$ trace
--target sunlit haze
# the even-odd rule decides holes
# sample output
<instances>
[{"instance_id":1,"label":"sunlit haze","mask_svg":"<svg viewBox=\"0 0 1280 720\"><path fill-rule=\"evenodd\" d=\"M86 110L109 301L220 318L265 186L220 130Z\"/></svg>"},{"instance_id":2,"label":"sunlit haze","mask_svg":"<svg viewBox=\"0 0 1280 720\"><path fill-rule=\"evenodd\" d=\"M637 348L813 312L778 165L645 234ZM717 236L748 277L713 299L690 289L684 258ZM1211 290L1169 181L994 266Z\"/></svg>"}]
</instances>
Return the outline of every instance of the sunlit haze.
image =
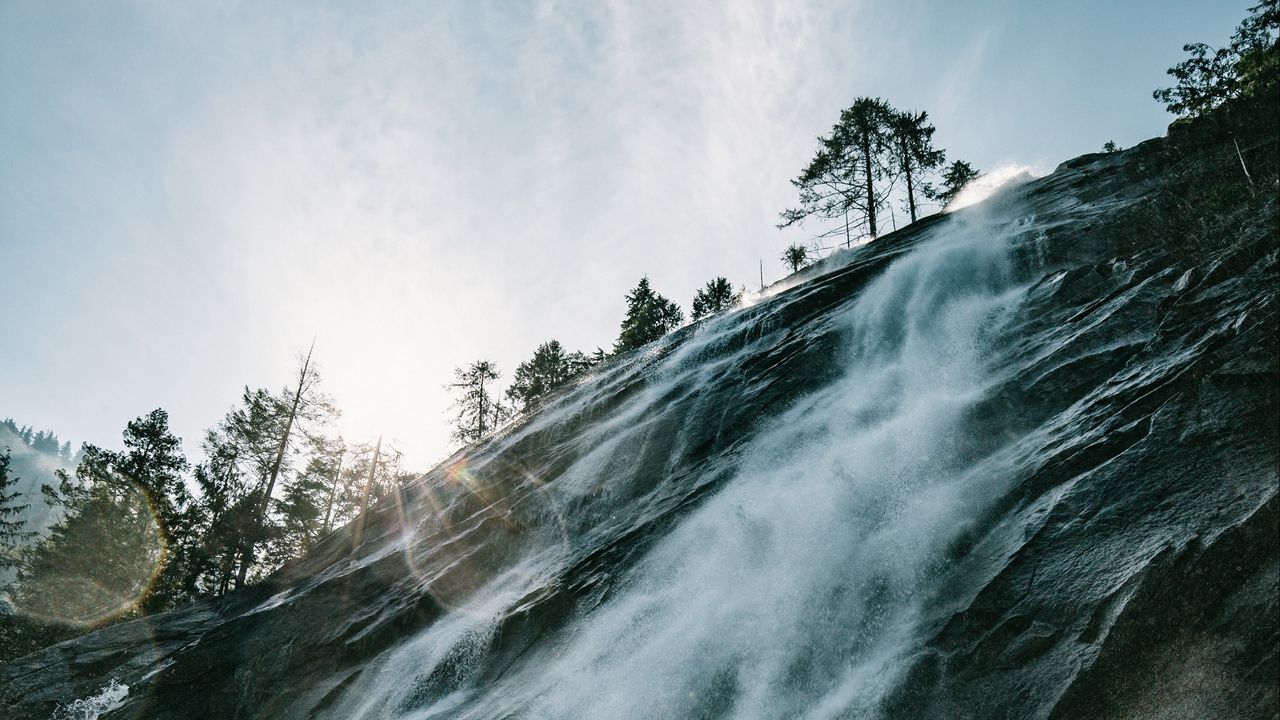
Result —
<instances>
[{"instance_id":1,"label":"sunlit haze","mask_svg":"<svg viewBox=\"0 0 1280 720\"><path fill-rule=\"evenodd\" d=\"M6 2L0 11L0 268L10 310L0 340L0 416L114 448L126 420L164 406L190 451L248 386L280 388L313 338L325 385L343 411L340 429L351 442L392 437L410 468L423 469L449 452L446 385L456 365L492 358L506 375L541 342L555 337L570 349L611 348L624 310L624 295L642 275L687 310L696 287L718 274L749 288L782 278L781 249L808 234L775 229L778 212L796 201L790 182L844 106L861 94L931 113L939 147L983 170L1017 166L1043 171L1112 140L1124 147L1163 133L1170 116L1149 96L1189 40L1227 38L1246 2L657 2L463 2L334 4Z\"/></svg>"}]
</instances>

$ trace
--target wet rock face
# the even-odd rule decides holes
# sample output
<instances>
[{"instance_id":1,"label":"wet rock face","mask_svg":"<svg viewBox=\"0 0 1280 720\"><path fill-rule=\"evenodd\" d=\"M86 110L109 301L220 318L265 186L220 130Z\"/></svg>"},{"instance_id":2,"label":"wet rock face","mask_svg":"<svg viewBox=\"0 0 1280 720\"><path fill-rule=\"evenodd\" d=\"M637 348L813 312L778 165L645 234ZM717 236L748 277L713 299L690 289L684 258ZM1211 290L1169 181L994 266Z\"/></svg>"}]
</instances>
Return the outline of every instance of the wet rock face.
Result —
<instances>
[{"instance_id":1,"label":"wet rock face","mask_svg":"<svg viewBox=\"0 0 1280 720\"><path fill-rule=\"evenodd\" d=\"M1113 155L1087 156L972 208L924 220L865 249L829 259L751 306L681 331L650 348L612 361L503 436L442 466L377 510L362 531L347 527L263 584L218 600L96 632L0 667L0 705L6 718L47 718L59 703L95 696L114 679L130 688L110 718L494 717L826 717L981 718L1276 717L1279 637L1277 257L1274 210L1249 235L1219 239L1208 252L1190 254L1132 227L1130 210L1161 184L1158 142Z\"/></svg>"}]
</instances>

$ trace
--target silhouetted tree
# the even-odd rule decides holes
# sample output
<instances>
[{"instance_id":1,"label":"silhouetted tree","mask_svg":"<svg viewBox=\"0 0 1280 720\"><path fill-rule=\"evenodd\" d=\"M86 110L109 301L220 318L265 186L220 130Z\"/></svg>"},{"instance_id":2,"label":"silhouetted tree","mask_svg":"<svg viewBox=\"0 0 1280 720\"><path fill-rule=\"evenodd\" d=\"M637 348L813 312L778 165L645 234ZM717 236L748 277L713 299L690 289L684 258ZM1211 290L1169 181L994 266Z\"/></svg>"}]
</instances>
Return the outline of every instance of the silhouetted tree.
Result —
<instances>
[{"instance_id":1,"label":"silhouetted tree","mask_svg":"<svg viewBox=\"0 0 1280 720\"><path fill-rule=\"evenodd\" d=\"M1102 152L1107 153L1113 153L1118 152L1121 148L1113 141L1109 140L1105 142L1102 148Z\"/></svg>"},{"instance_id":2,"label":"silhouetted tree","mask_svg":"<svg viewBox=\"0 0 1280 720\"><path fill-rule=\"evenodd\" d=\"M188 465L181 452L181 441L169 431L167 412L160 408L127 424L124 434L125 451L115 452L86 444L74 481L62 470L58 487L44 487L50 502L65 507L65 516L23 562L19 580L19 607L36 609L69 624L95 625L123 615L167 609L189 598L187 552L191 543L189 517L191 499L181 475Z\"/></svg>"},{"instance_id":3,"label":"silhouetted tree","mask_svg":"<svg viewBox=\"0 0 1280 720\"><path fill-rule=\"evenodd\" d=\"M898 173L906 180L906 199L912 223L917 219L917 193L925 189L921 184L923 176L941 166L945 158L944 151L933 147L932 137L936 129L928 120L927 112L904 112L892 111L889 120L889 129L894 160Z\"/></svg>"},{"instance_id":4,"label":"silhouetted tree","mask_svg":"<svg viewBox=\"0 0 1280 720\"><path fill-rule=\"evenodd\" d=\"M170 431L167 410L157 409L128 423L123 434L124 451L112 455L112 470L138 484L148 495L153 515L158 524L164 549L162 565L145 600L143 609L149 612L174 607L189 598L193 590L191 586L191 556L194 543L194 500L187 488L184 476L190 466L182 451L181 440Z\"/></svg>"},{"instance_id":5,"label":"silhouetted tree","mask_svg":"<svg viewBox=\"0 0 1280 720\"><path fill-rule=\"evenodd\" d=\"M853 213L867 229L866 235L877 236L877 211L888 195L889 186L878 184L889 176L886 153L892 140L890 129L893 111L884 100L863 97L841 112L840 119L833 127L830 135L818 138L819 150L797 178L791 182L800 192L800 206L781 213L782 222L779 227L784 228L813 217L824 219L843 219L843 231L848 246L852 241L849 213ZM842 232L839 226L818 234L815 238L824 238Z\"/></svg>"},{"instance_id":6,"label":"silhouetted tree","mask_svg":"<svg viewBox=\"0 0 1280 720\"><path fill-rule=\"evenodd\" d=\"M781 256L782 261L790 268L792 273L796 272L800 269L810 264L810 252L808 248L802 245L797 244L793 244L784 250Z\"/></svg>"},{"instance_id":7,"label":"silhouetted tree","mask_svg":"<svg viewBox=\"0 0 1280 720\"><path fill-rule=\"evenodd\" d=\"M325 519L326 506L336 479L344 448L321 436L308 438L308 457L304 467L285 482L283 496L276 505L280 526L273 540L269 556L274 564L282 563L304 553L320 535Z\"/></svg>"},{"instance_id":8,"label":"silhouetted tree","mask_svg":"<svg viewBox=\"0 0 1280 720\"><path fill-rule=\"evenodd\" d=\"M696 293L692 303L692 319L696 321L704 317L730 309L740 303L742 292L735 292L727 279L723 277L718 277L710 281Z\"/></svg>"},{"instance_id":9,"label":"silhouetted tree","mask_svg":"<svg viewBox=\"0 0 1280 720\"><path fill-rule=\"evenodd\" d=\"M248 536L242 553L237 579L237 587L244 585L249 568L254 564L255 545L260 539L266 539L268 516L275 487L285 466L285 459L294 436L295 425L310 421L325 421L335 416L337 412L330 399L321 393L319 387L320 379L312 360L313 345L300 364L297 379L292 388L285 388L276 402L279 411L279 422L276 440L276 451L258 498L253 520L254 530Z\"/></svg>"},{"instance_id":10,"label":"silhouetted tree","mask_svg":"<svg viewBox=\"0 0 1280 720\"><path fill-rule=\"evenodd\" d=\"M500 376L495 364L487 360L479 360L464 368L455 368L455 381L446 387L456 394L453 407L456 411L453 421L453 439L465 444L477 442L485 437L507 417L508 411L497 399L496 388L492 389L490 383L495 385Z\"/></svg>"},{"instance_id":11,"label":"silhouetted tree","mask_svg":"<svg viewBox=\"0 0 1280 720\"><path fill-rule=\"evenodd\" d=\"M932 190L931 198L940 202L944 207L948 204L971 182L982 175L966 161L957 160L951 163L943 173L942 182L940 187Z\"/></svg>"},{"instance_id":12,"label":"silhouetted tree","mask_svg":"<svg viewBox=\"0 0 1280 720\"><path fill-rule=\"evenodd\" d=\"M643 276L636 288L626 295L627 313L621 325L620 335L614 346L614 351L618 353L641 347L660 338L668 332L678 327L683 320L683 314L678 305L652 290L648 278Z\"/></svg>"},{"instance_id":13,"label":"silhouetted tree","mask_svg":"<svg viewBox=\"0 0 1280 720\"><path fill-rule=\"evenodd\" d=\"M559 342L553 339L540 345L535 351L531 359L519 364L515 370L511 386L507 390L506 394L511 403L525 410L533 406L541 398L551 391L559 387L590 366L592 362L581 352L566 353Z\"/></svg>"},{"instance_id":14,"label":"silhouetted tree","mask_svg":"<svg viewBox=\"0 0 1280 720\"><path fill-rule=\"evenodd\" d=\"M1175 115L1196 117L1235 99L1248 96L1263 99L1274 113L1280 85L1280 1L1265 0L1250 8L1250 13L1237 28L1226 46L1215 48L1204 43L1190 43L1182 48L1192 56L1166 71L1177 81L1173 87L1154 90L1153 97Z\"/></svg>"}]
</instances>

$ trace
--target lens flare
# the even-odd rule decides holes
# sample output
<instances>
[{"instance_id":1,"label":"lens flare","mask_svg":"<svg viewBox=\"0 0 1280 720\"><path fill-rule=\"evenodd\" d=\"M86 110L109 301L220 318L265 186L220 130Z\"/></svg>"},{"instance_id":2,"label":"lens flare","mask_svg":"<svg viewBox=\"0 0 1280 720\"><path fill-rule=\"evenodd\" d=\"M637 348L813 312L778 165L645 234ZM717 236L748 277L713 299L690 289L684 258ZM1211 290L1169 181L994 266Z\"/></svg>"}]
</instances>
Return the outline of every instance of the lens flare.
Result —
<instances>
[{"instance_id":1,"label":"lens flare","mask_svg":"<svg viewBox=\"0 0 1280 720\"><path fill-rule=\"evenodd\" d=\"M167 550L153 500L144 486L123 474L114 473L109 479L88 484L75 491L83 494L79 512L59 525L35 555L20 585L15 601L16 612L42 621L84 627L99 625L133 611L148 596L166 560Z\"/></svg>"},{"instance_id":2,"label":"lens flare","mask_svg":"<svg viewBox=\"0 0 1280 720\"><path fill-rule=\"evenodd\" d=\"M482 588L504 580L519 584L523 576L516 567L532 553L564 551L568 542L565 520L537 475L517 462L495 460L478 467L465 458L448 467L442 481L430 478L419 485L420 501L409 503L403 523L405 563L438 602L453 610L467 611L467 600Z\"/></svg>"}]
</instances>

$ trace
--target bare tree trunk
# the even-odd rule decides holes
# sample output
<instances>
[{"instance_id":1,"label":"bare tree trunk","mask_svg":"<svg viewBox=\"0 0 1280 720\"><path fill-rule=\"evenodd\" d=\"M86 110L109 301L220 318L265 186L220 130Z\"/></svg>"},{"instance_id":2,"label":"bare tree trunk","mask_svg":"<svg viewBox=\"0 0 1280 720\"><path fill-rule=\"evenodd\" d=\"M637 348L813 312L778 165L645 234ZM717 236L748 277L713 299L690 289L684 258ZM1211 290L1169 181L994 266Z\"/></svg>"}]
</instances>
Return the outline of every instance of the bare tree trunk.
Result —
<instances>
[{"instance_id":1,"label":"bare tree trunk","mask_svg":"<svg viewBox=\"0 0 1280 720\"><path fill-rule=\"evenodd\" d=\"M903 164L903 169L906 179L908 200L911 222L914 223L917 218L917 212L914 194L913 176L908 149L905 137L900 137L900 145Z\"/></svg>"},{"instance_id":2,"label":"bare tree trunk","mask_svg":"<svg viewBox=\"0 0 1280 720\"><path fill-rule=\"evenodd\" d=\"M258 504L253 521L253 531L254 535L250 537L242 554L237 580L237 587L242 587L246 580L248 568L253 562L256 536L260 534L263 527L273 491L278 478L293 426L305 387L314 345L314 341L300 370L297 386L282 435L271 468L268 482Z\"/></svg>"},{"instance_id":3,"label":"bare tree trunk","mask_svg":"<svg viewBox=\"0 0 1280 720\"><path fill-rule=\"evenodd\" d=\"M321 533L321 537L329 532L333 505L335 498L337 488L340 482L342 465L345 458L345 453L339 457L339 462L335 473L326 505L325 516Z\"/></svg>"},{"instance_id":4,"label":"bare tree trunk","mask_svg":"<svg viewBox=\"0 0 1280 720\"><path fill-rule=\"evenodd\" d=\"M876 207L873 183L871 148L871 139L867 137L862 141L867 201L867 213L870 235L873 240L877 235Z\"/></svg>"},{"instance_id":5,"label":"bare tree trunk","mask_svg":"<svg viewBox=\"0 0 1280 720\"><path fill-rule=\"evenodd\" d=\"M354 537L353 546L358 546L362 540L369 500L377 468L377 464L379 459L382 436L379 436L375 449L369 473L364 490L362 494L361 508L360 513L357 519L356 531Z\"/></svg>"}]
</instances>

